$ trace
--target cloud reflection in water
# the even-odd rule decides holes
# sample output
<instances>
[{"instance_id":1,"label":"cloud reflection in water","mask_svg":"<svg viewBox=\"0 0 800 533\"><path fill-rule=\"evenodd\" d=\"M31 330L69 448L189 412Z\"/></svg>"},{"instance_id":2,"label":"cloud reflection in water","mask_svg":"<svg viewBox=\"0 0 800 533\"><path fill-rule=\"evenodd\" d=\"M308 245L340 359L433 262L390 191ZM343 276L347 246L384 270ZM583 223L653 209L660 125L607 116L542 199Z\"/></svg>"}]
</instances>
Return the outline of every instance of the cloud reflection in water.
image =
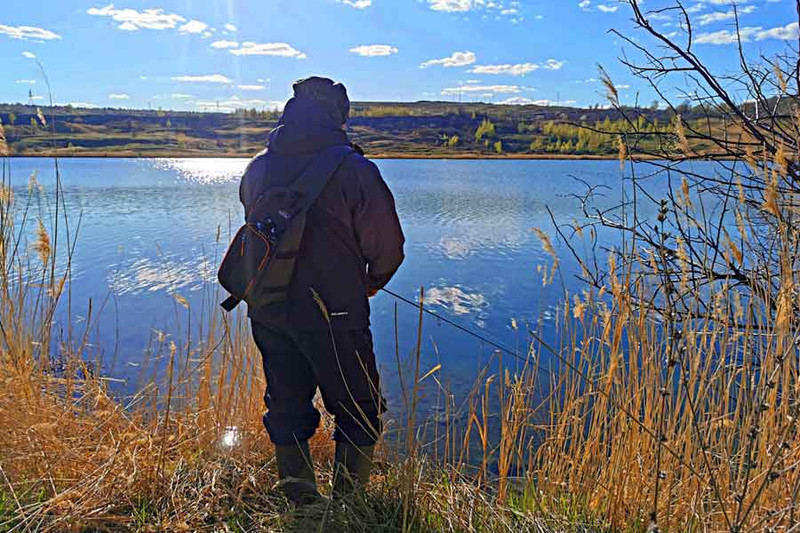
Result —
<instances>
[{"instance_id":1,"label":"cloud reflection in water","mask_svg":"<svg viewBox=\"0 0 800 533\"><path fill-rule=\"evenodd\" d=\"M479 312L488 306L488 302L483 294L476 292L470 293L463 290L457 286L449 287L435 287L428 290L425 295L425 304L432 306L439 306L444 308L455 315L466 315Z\"/></svg>"},{"instance_id":2,"label":"cloud reflection in water","mask_svg":"<svg viewBox=\"0 0 800 533\"><path fill-rule=\"evenodd\" d=\"M194 260L173 257L157 258L142 257L134 260L128 265L119 265L109 272L108 284L112 291L119 295L128 293L133 294L141 294L147 292L184 290L193 291L201 289L206 283L215 283L216 279L215 269L207 258L198 258Z\"/></svg>"}]
</instances>

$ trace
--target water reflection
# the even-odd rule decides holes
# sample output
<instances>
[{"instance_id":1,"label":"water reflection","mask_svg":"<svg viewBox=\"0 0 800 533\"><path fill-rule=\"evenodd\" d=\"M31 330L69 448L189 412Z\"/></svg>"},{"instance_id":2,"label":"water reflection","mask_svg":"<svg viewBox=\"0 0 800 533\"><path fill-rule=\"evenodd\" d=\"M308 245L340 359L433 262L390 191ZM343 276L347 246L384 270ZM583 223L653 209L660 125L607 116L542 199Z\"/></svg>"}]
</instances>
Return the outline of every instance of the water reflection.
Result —
<instances>
[{"instance_id":1,"label":"water reflection","mask_svg":"<svg viewBox=\"0 0 800 533\"><path fill-rule=\"evenodd\" d=\"M445 255L448 259L455 260L461 260L465 259L474 253L475 250L468 245L464 240L455 238L448 238L442 237L438 243L432 249L432 251L439 251Z\"/></svg>"},{"instance_id":2,"label":"water reflection","mask_svg":"<svg viewBox=\"0 0 800 533\"><path fill-rule=\"evenodd\" d=\"M126 265L121 264L108 274L108 284L111 291L118 295L133 294L141 294L145 292L187 290L192 291L201 290L205 284L211 284L215 282L215 266L206 258L182 258L174 257L152 258L144 257L136 259Z\"/></svg>"},{"instance_id":3,"label":"water reflection","mask_svg":"<svg viewBox=\"0 0 800 533\"><path fill-rule=\"evenodd\" d=\"M243 159L210 158L190 158L188 159L157 159L152 162L153 168L175 174L180 180L196 184L206 185L211 184L219 184L238 181L247 163Z\"/></svg>"},{"instance_id":4,"label":"water reflection","mask_svg":"<svg viewBox=\"0 0 800 533\"><path fill-rule=\"evenodd\" d=\"M89 316L88 300L102 301L110 293L113 297L106 313L93 319L93 340L106 354L120 353L114 377L130 378L132 388L140 370L129 364L141 361L154 328L184 339L188 321L179 319L172 295L177 292L189 301L189 313L200 313L204 296L216 295L215 270L229 237L243 217L236 186L247 159L69 159L61 162L66 209L75 216L82 215L70 286L74 314ZM537 265L551 262L530 227L552 228L547 208L565 223L580 217L579 203L568 195L577 191L572 175L593 184L616 184L620 176L617 162L475 161L410 161L384 160L376 162L394 193L407 238L407 260L389 288L413 300L421 286L427 287L426 302L438 313L470 327L480 327L509 346L525 335L523 324L550 325L563 291L560 283L543 288ZM492 353L474 339L426 317L424 345L421 364L428 369L443 362L442 381L469 388L483 356ZM418 315L412 306L397 307L399 335L395 337L395 301L383 293L372 300L372 318L377 356L383 372L390 406L399 402L395 338L399 338L399 354L413 351ZM11 165L20 185L15 192L21 200L27 193L27 177L35 170L45 187L44 195L52 194L53 164L45 159L14 159ZM577 286L577 265L561 254L562 277L568 290ZM235 429L225 429L229 443L238 439ZM510 317L517 319L520 330L512 328Z\"/></svg>"},{"instance_id":5,"label":"water reflection","mask_svg":"<svg viewBox=\"0 0 800 533\"><path fill-rule=\"evenodd\" d=\"M465 292L461 287L455 286L449 287L434 287L428 290L425 295L425 301L428 306L438 306L443 308L453 314L458 315L467 315L479 312L488 306L488 302L483 294L476 292Z\"/></svg>"}]
</instances>

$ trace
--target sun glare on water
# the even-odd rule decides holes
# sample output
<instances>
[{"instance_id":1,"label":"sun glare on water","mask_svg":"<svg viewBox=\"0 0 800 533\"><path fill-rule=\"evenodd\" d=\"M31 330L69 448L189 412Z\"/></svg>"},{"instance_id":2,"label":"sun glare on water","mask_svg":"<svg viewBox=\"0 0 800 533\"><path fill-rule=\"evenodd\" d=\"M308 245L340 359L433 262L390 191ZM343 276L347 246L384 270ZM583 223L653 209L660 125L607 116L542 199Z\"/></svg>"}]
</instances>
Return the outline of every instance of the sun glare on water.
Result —
<instances>
[{"instance_id":1,"label":"sun glare on water","mask_svg":"<svg viewBox=\"0 0 800 533\"><path fill-rule=\"evenodd\" d=\"M156 168L177 172L181 179L198 184L221 184L231 182L239 179L247 166L249 159L231 158L177 158L175 159L158 159L153 162Z\"/></svg>"}]
</instances>

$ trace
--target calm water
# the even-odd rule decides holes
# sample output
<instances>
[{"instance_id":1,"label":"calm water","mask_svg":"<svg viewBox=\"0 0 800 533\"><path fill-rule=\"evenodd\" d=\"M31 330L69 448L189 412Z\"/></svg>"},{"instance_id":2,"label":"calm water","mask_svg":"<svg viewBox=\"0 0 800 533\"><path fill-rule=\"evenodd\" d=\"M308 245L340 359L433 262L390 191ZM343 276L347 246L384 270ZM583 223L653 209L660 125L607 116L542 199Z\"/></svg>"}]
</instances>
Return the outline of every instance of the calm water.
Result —
<instances>
[{"instance_id":1,"label":"calm water","mask_svg":"<svg viewBox=\"0 0 800 533\"><path fill-rule=\"evenodd\" d=\"M104 355L107 372L132 384L154 330L177 334L185 327L186 313L181 307L177 314L173 292L189 300L194 318L198 319L204 297L214 287L215 269L232 228L238 226L242 213L237 194L238 180L247 160L195 159L148 160L80 159L61 161L65 200L74 227L81 216L72 290L75 313L82 320L92 298L95 312L103 306L92 332L93 349ZM552 263L531 228L539 227L554 235L547 207L565 224L581 217L577 200L568 196L584 189L574 178L619 189L620 172L618 162L548 161L431 161L385 160L377 162L395 195L407 239L407 260L389 288L412 299L423 285L431 309L524 352L526 324L536 324L551 333L554 312L562 290L560 283L544 288L538 266ZM425 319L422 372L441 362L440 380L462 390L472 384L477 370L491 357L492 349L433 319ZM400 401L394 330L395 300L382 293L373 300L373 322L377 353L391 405ZM20 185L18 197L24 197L29 174L36 172L47 193L54 188L53 162L45 159L16 159L11 162L14 183ZM414 349L416 311L401 302L398 308L400 352L404 358ZM565 285L575 288L574 263L561 254ZM219 227L223 243L215 241ZM521 327L512 329L512 318ZM46 204L41 212L49 217Z\"/></svg>"}]
</instances>

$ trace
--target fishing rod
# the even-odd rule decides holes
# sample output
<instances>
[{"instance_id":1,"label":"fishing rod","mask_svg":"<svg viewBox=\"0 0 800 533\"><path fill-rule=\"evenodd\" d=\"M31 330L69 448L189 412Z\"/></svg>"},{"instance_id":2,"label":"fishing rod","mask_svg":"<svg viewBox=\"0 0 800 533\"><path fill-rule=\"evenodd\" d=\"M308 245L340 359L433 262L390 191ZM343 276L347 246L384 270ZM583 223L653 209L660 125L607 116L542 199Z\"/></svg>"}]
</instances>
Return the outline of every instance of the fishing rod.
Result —
<instances>
[{"instance_id":1,"label":"fishing rod","mask_svg":"<svg viewBox=\"0 0 800 533\"><path fill-rule=\"evenodd\" d=\"M543 348L554 356L599 394L607 399L609 403L618 409L629 419L643 431L649 435L653 440L698 478L702 478L696 468L686 462L684 458L658 435L656 431L650 428L595 381L558 351L549 344L538 334L529 329L529 334ZM424 307L424 302L415 302L383 287L383 292L437 319L518 359L525 360L522 356L498 343L487 338L471 330Z\"/></svg>"}]
</instances>

